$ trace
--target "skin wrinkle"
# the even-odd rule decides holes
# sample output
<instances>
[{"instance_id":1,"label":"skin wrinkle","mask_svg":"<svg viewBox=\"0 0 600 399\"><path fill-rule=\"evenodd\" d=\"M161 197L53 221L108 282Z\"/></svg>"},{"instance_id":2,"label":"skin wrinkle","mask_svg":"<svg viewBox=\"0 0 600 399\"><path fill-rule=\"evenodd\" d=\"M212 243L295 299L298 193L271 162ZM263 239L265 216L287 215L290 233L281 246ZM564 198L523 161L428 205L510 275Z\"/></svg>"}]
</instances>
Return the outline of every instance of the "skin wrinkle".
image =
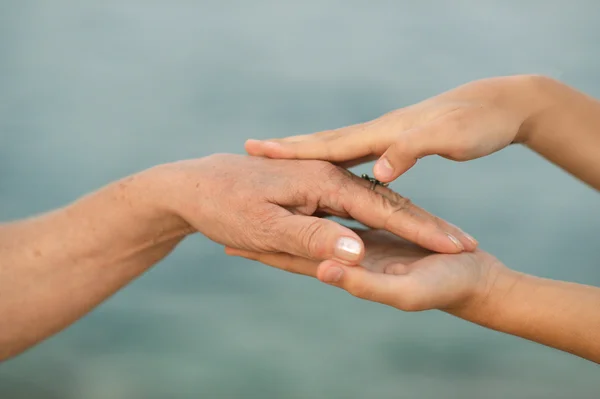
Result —
<instances>
[{"instance_id":1,"label":"skin wrinkle","mask_svg":"<svg viewBox=\"0 0 600 399\"><path fill-rule=\"evenodd\" d=\"M280 206L266 200L269 196L287 206L293 204L300 209L303 204L293 203L296 187L303 193L306 211L315 211L319 201L330 207L337 206L341 212L353 196L374 208L386 201L382 195L367 192L367 182L323 161L282 161L236 155L219 154L201 159L195 159L166 164L140 172L137 176L113 183L55 212L0 227L0 253L9 265L0 267L0 290L4 299L0 303L0 338L3 344L0 352L16 353L68 326L166 256L188 233L198 231L215 242L254 251L268 245L273 252L305 253L303 251L321 252L318 245L340 231L352 232L345 227L328 221L293 216ZM322 175L331 192L320 188L313 183L323 184ZM32 253L32 247L44 255L38 260ZM364 212L359 219L369 222L370 213ZM329 205L324 197L331 194L333 200ZM301 247L303 239L308 247Z\"/></svg>"},{"instance_id":2,"label":"skin wrinkle","mask_svg":"<svg viewBox=\"0 0 600 399\"><path fill-rule=\"evenodd\" d=\"M403 210L411 205L411 202L405 198L394 192L390 189L386 187L376 186L375 190L370 189L370 183L359 177L348 172L351 179L359 183L363 187L369 191L368 195L372 197L377 201L381 202L381 206L384 208L394 207L394 200L397 200L396 204ZM394 212L393 210L381 226L375 223L371 224L370 227L377 228L385 228L389 227L391 218ZM352 213L352 208L356 204L352 202L344 205L344 209L350 214Z\"/></svg>"},{"instance_id":3,"label":"skin wrinkle","mask_svg":"<svg viewBox=\"0 0 600 399\"><path fill-rule=\"evenodd\" d=\"M309 253L314 254L319 258L323 257L328 252L327 248L324 248L320 239L322 236L324 225L317 220L312 220L310 223L304 224L299 234L299 240L302 244L302 246L309 249Z\"/></svg>"},{"instance_id":4,"label":"skin wrinkle","mask_svg":"<svg viewBox=\"0 0 600 399\"><path fill-rule=\"evenodd\" d=\"M409 199L402 197L402 201L394 203L390 203L391 207L391 211L389 215L386 219L383 226L385 230L391 229L392 223L394 218L398 217L402 218L402 215L407 213L414 217L416 215L410 210L411 202ZM415 238L416 242L421 242L421 232L419 229L415 231Z\"/></svg>"},{"instance_id":5,"label":"skin wrinkle","mask_svg":"<svg viewBox=\"0 0 600 399\"><path fill-rule=\"evenodd\" d=\"M337 145L334 160L342 164L355 163L357 158L363 156L364 144L378 155L388 154L392 165L398 162L396 173L410 164L405 160L408 146L419 156L434 154L460 162L482 157L503 149L513 142L524 142L541 156L595 188L600 190L600 171L597 154L600 138L597 133L600 125L600 102L561 83L548 78L536 76L519 76L487 79L472 82L400 111L392 112L371 122L327 132L327 140L321 135L303 135L298 145L283 144L281 154L295 154L298 158L325 154L323 144L332 144L331 135L337 133ZM363 276L363 281L349 279L344 287L359 295L368 297L373 286L379 284L377 290L389 297L387 302L404 310L433 307L448 311L474 323L567 351L597 362L600 357L597 337L600 326L596 304L600 302L600 291L582 285L551 281L524 275L507 269L496 259L482 251L473 253L425 257L417 268L408 271L411 280L392 277L377 281L355 273L352 277ZM412 219L402 218L400 228L419 229L418 233L428 233L433 226L459 233L436 218L430 224L425 212L409 206ZM395 294L388 293L382 281L397 281ZM260 145L253 143L248 146L248 152L260 151ZM365 283L364 292L354 284ZM383 201L385 191L377 188ZM367 259L370 243L366 239ZM396 219L398 213L389 209ZM385 258L377 257L377 261L384 262ZM413 128L410 133L402 127ZM346 268L348 274L356 269ZM400 131L393 135L394 127Z\"/></svg>"},{"instance_id":6,"label":"skin wrinkle","mask_svg":"<svg viewBox=\"0 0 600 399\"><path fill-rule=\"evenodd\" d=\"M327 177L321 182L317 182L320 191L324 192L326 194L320 198L317 205L317 209L331 208L336 209L343 209L347 211L343 203L342 198L345 198L349 192L349 180L347 175L341 171L341 168L329 164L323 174Z\"/></svg>"},{"instance_id":7,"label":"skin wrinkle","mask_svg":"<svg viewBox=\"0 0 600 399\"><path fill-rule=\"evenodd\" d=\"M498 298L494 297L494 294L498 291L503 291L499 289L499 279L504 276L498 271L506 268L498 261L494 261L497 267L488 267L484 274L486 277L486 282L483 286L482 294L474 297L478 299L468 306L470 308L475 309L480 308L485 309L489 308L494 309L494 311L486 316L492 324L495 317L500 316L499 311L495 310L501 308L495 305L499 304ZM463 312L463 306L454 306L446 310L453 312ZM523 277L523 275L519 274L515 277L515 281L512 282L511 287L514 289L518 282L517 280ZM494 270L493 280L490 281L490 272Z\"/></svg>"}]
</instances>

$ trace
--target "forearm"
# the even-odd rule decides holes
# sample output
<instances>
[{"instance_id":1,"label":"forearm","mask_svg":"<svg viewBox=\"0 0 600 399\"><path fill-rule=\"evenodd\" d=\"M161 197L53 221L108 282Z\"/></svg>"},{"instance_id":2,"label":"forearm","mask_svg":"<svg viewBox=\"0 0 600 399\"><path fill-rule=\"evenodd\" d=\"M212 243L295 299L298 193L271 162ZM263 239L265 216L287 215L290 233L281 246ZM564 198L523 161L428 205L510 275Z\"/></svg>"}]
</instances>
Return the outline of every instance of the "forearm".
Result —
<instances>
[{"instance_id":1,"label":"forearm","mask_svg":"<svg viewBox=\"0 0 600 399\"><path fill-rule=\"evenodd\" d=\"M531 80L532 89L537 93L535 97L543 106L535 105L539 111L534 113L522 126L524 141L527 146L544 157L595 188L600 190L600 101L586 95L560 82L547 78L539 78Z\"/></svg>"},{"instance_id":2,"label":"forearm","mask_svg":"<svg viewBox=\"0 0 600 399\"><path fill-rule=\"evenodd\" d=\"M112 184L63 208L29 220L0 225L0 360L12 356L72 323L169 253L189 230L184 223L156 205L156 192L145 172Z\"/></svg>"},{"instance_id":3,"label":"forearm","mask_svg":"<svg viewBox=\"0 0 600 399\"><path fill-rule=\"evenodd\" d=\"M548 346L565 351L600 364L600 288L572 283L545 279L519 273L506 269L493 276L488 287L489 291L480 300L474 301L472 306L451 313L459 317L492 329L524 338Z\"/></svg>"}]
</instances>

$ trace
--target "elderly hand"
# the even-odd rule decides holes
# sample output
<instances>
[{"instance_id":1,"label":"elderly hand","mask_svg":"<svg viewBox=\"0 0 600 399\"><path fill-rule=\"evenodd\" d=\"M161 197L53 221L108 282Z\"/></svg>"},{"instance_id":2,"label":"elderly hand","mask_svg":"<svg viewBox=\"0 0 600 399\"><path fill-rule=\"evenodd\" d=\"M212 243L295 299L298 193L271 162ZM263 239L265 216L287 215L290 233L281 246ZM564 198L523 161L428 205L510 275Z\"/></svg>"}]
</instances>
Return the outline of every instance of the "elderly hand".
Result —
<instances>
[{"instance_id":1,"label":"elderly hand","mask_svg":"<svg viewBox=\"0 0 600 399\"><path fill-rule=\"evenodd\" d=\"M281 252L318 260L333 259L350 264L358 264L363 256L363 242L355 232L330 220L312 215L321 212L354 219L370 227L384 229L434 251L445 253L457 253L464 250L471 251L476 248L476 242L456 227L433 216L392 191L382 186L377 186L375 191L371 190L369 182L327 162L278 160L236 155L218 154L201 159L183 161L158 167L163 183L160 187L163 206L183 219L189 226L219 243L235 248L259 252Z\"/></svg>"},{"instance_id":2,"label":"elderly hand","mask_svg":"<svg viewBox=\"0 0 600 399\"><path fill-rule=\"evenodd\" d=\"M435 154L457 161L465 161L485 156L516 142L524 142L528 140L530 120L543 109L548 107L549 100L540 94L543 78L534 76L511 76L475 81L408 107L396 110L371 121L343 128L316 133L266 141L248 140L245 148L250 155L286 159L315 159L326 160L344 165L352 165L380 158L374 167L374 177L383 182L390 182L409 169L422 157Z\"/></svg>"},{"instance_id":3,"label":"elderly hand","mask_svg":"<svg viewBox=\"0 0 600 399\"><path fill-rule=\"evenodd\" d=\"M366 248L366 255L361 263L362 267L348 266L329 260L321 263L311 260L287 254L265 254L226 248L226 253L233 256L239 256L254 260L291 272L315 277L324 282L342 288L356 297L382 303L406 311L419 311L433 309L439 309L458 312L484 298L495 276L506 267L488 253L478 250L472 253L464 252L460 254L436 254L412 244L385 231L378 230L356 231L364 241Z\"/></svg>"}]
</instances>

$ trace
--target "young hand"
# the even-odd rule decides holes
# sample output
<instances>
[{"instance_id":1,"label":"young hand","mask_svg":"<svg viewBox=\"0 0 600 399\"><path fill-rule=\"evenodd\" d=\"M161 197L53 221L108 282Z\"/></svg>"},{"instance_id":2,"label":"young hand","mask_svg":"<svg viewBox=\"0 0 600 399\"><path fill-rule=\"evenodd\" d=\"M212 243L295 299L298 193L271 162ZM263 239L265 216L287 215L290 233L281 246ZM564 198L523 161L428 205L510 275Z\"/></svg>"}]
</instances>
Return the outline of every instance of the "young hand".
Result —
<instances>
[{"instance_id":1,"label":"young hand","mask_svg":"<svg viewBox=\"0 0 600 399\"><path fill-rule=\"evenodd\" d=\"M357 297L385 304L406 311L419 311L433 309L440 309L449 311L463 309L484 298L493 278L499 271L507 269L493 256L480 250L471 253L451 254L435 254L382 230L357 230L357 234L362 238L365 244L366 254L359 267L355 266L347 266L334 261L319 262L286 254L266 254L226 248L226 254L255 260L286 271L316 277L320 280L343 289Z\"/></svg>"},{"instance_id":2,"label":"young hand","mask_svg":"<svg viewBox=\"0 0 600 399\"><path fill-rule=\"evenodd\" d=\"M455 161L466 161L488 155L516 142L525 142L528 138L529 119L549 105L539 93L542 77L530 76L508 76L474 81L411 106L393 111L371 121L338 129L280 139L273 139L265 141L250 140L246 141L246 150L251 155L285 159L313 159L326 160L345 166L350 166L379 158L374 168L374 177L383 182L390 182L412 167L420 158L436 154Z\"/></svg>"}]
</instances>

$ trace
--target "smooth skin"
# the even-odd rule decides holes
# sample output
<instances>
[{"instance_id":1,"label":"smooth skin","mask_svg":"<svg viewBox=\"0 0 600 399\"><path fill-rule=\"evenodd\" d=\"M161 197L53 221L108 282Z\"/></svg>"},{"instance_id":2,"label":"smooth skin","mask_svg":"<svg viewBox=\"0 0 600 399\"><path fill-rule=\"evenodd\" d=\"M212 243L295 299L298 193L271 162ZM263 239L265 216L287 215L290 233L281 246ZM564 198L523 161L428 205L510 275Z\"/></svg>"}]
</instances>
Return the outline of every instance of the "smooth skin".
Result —
<instances>
[{"instance_id":1,"label":"smooth skin","mask_svg":"<svg viewBox=\"0 0 600 399\"><path fill-rule=\"evenodd\" d=\"M435 217L388 189L375 193L369 189L370 183L328 162L275 160L240 155L218 154L204 158L161 165L111 184L63 208L29 219L0 225L0 361L15 355L68 326L170 253L186 236L198 232L223 245L260 253L281 252L316 260L334 259L341 264L357 265L364 255L364 243L354 231L335 222L312 215L324 213L356 219L369 226L386 229L438 252L451 253L476 250L476 243L457 228Z\"/></svg>"},{"instance_id":2,"label":"smooth skin","mask_svg":"<svg viewBox=\"0 0 600 399\"><path fill-rule=\"evenodd\" d=\"M429 155L438 155L456 161L467 161L485 156L517 143L525 145L594 188L600 190L600 102L558 81L546 77L526 75L492 78L472 82L411 106L391 112L370 122L313 134L266 141L249 140L246 144L248 153L272 158L328 160L343 165L353 165L375 159L374 174L381 181L390 182L416 164L419 159ZM382 250L375 239L362 264L367 269L345 266L333 261L323 262L315 272L319 279L347 290L354 295L406 310L441 309L478 324L557 348L600 363L600 288L527 276L510 270L482 251L461 255L432 255L413 263L401 258L397 259L401 266L389 266L401 270L401 276L373 269L369 251L379 254ZM229 254L242 256L276 266L291 269L316 264L301 259L274 255L267 256L227 249ZM385 258L377 260L387 264L390 260ZM395 250L388 239L389 251Z\"/></svg>"},{"instance_id":3,"label":"smooth skin","mask_svg":"<svg viewBox=\"0 0 600 399\"><path fill-rule=\"evenodd\" d=\"M519 75L474 81L411 106L393 111L371 121L338 129L311 134L263 141L247 140L246 151L252 155L286 159L321 159L347 166L378 159L373 171L376 178L383 182L390 182L415 165L419 159L431 155L438 155L456 161L468 161L494 153L513 143L523 144L564 169L596 189L600 188L600 102L558 81L542 76Z\"/></svg>"},{"instance_id":4,"label":"smooth skin","mask_svg":"<svg viewBox=\"0 0 600 399\"><path fill-rule=\"evenodd\" d=\"M391 306L401 310L411 312L438 309L463 319L489 328L521 337L600 363L600 288L572 283L549 280L520 273L509 269L493 256L481 250L456 254L444 254L432 253L382 230L358 231L366 245L366 255L360 267L343 265L333 261L318 262L285 254L260 254L226 248L228 255L240 256L291 272L315 277L324 282L345 290L353 296Z\"/></svg>"}]
</instances>

